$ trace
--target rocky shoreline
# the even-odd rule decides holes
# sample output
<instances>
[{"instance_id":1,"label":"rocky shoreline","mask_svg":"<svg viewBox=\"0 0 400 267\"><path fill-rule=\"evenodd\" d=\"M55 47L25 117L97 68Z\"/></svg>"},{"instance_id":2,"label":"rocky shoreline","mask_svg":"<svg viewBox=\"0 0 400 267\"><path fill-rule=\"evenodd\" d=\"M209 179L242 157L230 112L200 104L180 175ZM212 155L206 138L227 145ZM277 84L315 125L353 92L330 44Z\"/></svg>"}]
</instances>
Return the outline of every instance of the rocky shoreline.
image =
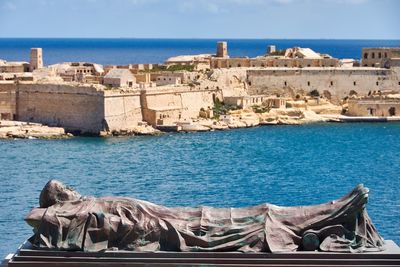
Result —
<instances>
[{"instance_id":1,"label":"rocky shoreline","mask_svg":"<svg viewBox=\"0 0 400 267\"><path fill-rule=\"evenodd\" d=\"M65 132L64 128L58 127L50 127L42 124L16 121L0 121L0 139L63 139L72 137L73 135Z\"/></svg>"},{"instance_id":2,"label":"rocky shoreline","mask_svg":"<svg viewBox=\"0 0 400 267\"><path fill-rule=\"evenodd\" d=\"M316 123L341 122L346 121L347 116L340 115L339 110L328 110L327 112L317 113L311 109L295 108L286 108L284 109L271 109L270 111L262 113L257 113L252 110L235 110L229 111L226 115L222 115L218 118L208 119L200 118L191 120L179 121L172 125L164 125L159 128L155 128L143 122L136 126L111 132L101 131L97 137L134 136L158 136L168 132L184 132L182 133L196 132L221 131L242 128L248 128L260 126L287 125L300 125ZM0 121L0 139L63 139L73 137L73 135L65 131L65 129L58 127L50 127L42 124L14 121ZM365 121L371 121L367 117L363 117Z\"/></svg>"}]
</instances>

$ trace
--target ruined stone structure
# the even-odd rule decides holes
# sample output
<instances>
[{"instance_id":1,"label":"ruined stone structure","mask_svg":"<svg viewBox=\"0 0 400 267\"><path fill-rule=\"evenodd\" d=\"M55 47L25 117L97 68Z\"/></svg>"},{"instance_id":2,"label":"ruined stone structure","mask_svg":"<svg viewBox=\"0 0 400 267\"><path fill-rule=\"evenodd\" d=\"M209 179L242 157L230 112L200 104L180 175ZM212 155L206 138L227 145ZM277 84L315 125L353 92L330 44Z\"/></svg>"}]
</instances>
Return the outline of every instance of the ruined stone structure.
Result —
<instances>
[{"instance_id":1,"label":"ruined stone structure","mask_svg":"<svg viewBox=\"0 0 400 267\"><path fill-rule=\"evenodd\" d=\"M43 68L43 61L42 48L31 48L30 55L30 70L31 72L37 69Z\"/></svg>"},{"instance_id":2,"label":"ruined stone structure","mask_svg":"<svg viewBox=\"0 0 400 267\"><path fill-rule=\"evenodd\" d=\"M29 65L30 67L29 63L25 62L9 62L4 60L0 60L0 73L21 73L28 72L30 68Z\"/></svg>"},{"instance_id":3,"label":"ruined stone structure","mask_svg":"<svg viewBox=\"0 0 400 267\"><path fill-rule=\"evenodd\" d=\"M345 115L354 116L372 116L385 117L400 116L400 99L391 98L373 97L364 97L360 99L350 99L348 102L348 110Z\"/></svg>"},{"instance_id":4,"label":"ruined stone structure","mask_svg":"<svg viewBox=\"0 0 400 267\"><path fill-rule=\"evenodd\" d=\"M236 96L224 97L224 103L227 105L235 106L244 109L254 106L260 106L262 105L271 108L285 108L286 106L286 99L279 97L269 97L265 95L251 95L249 96Z\"/></svg>"},{"instance_id":5,"label":"ruined stone structure","mask_svg":"<svg viewBox=\"0 0 400 267\"><path fill-rule=\"evenodd\" d=\"M396 48L363 48L362 51L362 60L361 65L367 67L369 66L372 67L390 68L392 65L396 66L396 64L392 64L392 61L398 61L400 58L400 48L398 47Z\"/></svg>"},{"instance_id":6,"label":"ruined stone structure","mask_svg":"<svg viewBox=\"0 0 400 267\"><path fill-rule=\"evenodd\" d=\"M93 83L97 84L101 83L102 79L102 75L104 74L104 70L102 65L93 63L85 62L66 62L63 63L51 65L47 68L55 72L59 76L66 82L75 82L73 81L84 83Z\"/></svg>"}]
</instances>

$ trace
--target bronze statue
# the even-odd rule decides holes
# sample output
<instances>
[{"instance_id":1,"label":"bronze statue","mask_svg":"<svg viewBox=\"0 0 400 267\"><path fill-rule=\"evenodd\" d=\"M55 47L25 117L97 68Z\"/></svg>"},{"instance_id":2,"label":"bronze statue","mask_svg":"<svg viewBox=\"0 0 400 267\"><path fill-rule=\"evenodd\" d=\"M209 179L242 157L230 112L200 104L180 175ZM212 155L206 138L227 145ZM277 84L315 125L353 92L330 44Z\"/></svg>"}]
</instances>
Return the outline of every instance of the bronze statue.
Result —
<instances>
[{"instance_id":1,"label":"bronze statue","mask_svg":"<svg viewBox=\"0 0 400 267\"><path fill-rule=\"evenodd\" d=\"M358 252L383 250L384 241L378 233L367 214L365 206L368 198L368 189L360 185L347 195L337 200L315 206L281 207L270 204L244 208L215 208L204 206L193 208L170 208L127 197L83 197L75 191L52 179L46 184L40 195L40 207L32 210L26 217L26 222L34 228L34 235L29 239L34 247L55 250L97 251L118 249L135 251L218 252L238 251L245 252L286 252L306 250L315 250L337 252Z\"/></svg>"}]
</instances>

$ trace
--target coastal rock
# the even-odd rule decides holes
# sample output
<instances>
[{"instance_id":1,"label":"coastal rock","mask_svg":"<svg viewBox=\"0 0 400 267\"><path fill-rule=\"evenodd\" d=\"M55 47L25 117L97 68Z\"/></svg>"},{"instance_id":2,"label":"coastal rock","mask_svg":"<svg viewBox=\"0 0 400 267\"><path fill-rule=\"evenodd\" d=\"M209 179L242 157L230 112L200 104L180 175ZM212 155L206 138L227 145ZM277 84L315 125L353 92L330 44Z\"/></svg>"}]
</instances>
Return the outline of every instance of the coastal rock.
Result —
<instances>
[{"instance_id":1,"label":"coastal rock","mask_svg":"<svg viewBox=\"0 0 400 267\"><path fill-rule=\"evenodd\" d=\"M111 136L128 136L141 135L145 135L154 136L162 134L162 131L156 129L149 125L145 124L139 124L141 125L134 126L127 128L116 130L112 132L108 132L102 131L98 135L102 137Z\"/></svg>"},{"instance_id":2,"label":"coastal rock","mask_svg":"<svg viewBox=\"0 0 400 267\"><path fill-rule=\"evenodd\" d=\"M7 122L1 121L0 128L0 139L18 138L19 139L51 139L68 138L72 136L71 134L67 134L63 128L57 127L51 127L36 123L32 124L24 122L15 122L9 121Z\"/></svg>"}]
</instances>

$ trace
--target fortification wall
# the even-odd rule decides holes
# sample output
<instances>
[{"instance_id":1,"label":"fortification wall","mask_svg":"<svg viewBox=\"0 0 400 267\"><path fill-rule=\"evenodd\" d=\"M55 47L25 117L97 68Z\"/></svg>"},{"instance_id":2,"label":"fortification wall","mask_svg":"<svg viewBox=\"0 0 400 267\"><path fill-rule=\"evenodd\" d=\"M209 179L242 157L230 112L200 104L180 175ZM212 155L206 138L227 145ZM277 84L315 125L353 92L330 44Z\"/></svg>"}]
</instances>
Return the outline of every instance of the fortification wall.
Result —
<instances>
[{"instance_id":1,"label":"fortification wall","mask_svg":"<svg viewBox=\"0 0 400 267\"><path fill-rule=\"evenodd\" d=\"M381 117L400 116L400 101L393 99L381 99L383 100L375 99L370 99L361 100L357 99L355 100L350 100L348 103L348 110L347 115L352 116L383 116Z\"/></svg>"},{"instance_id":2,"label":"fortification wall","mask_svg":"<svg viewBox=\"0 0 400 267\"><path fill-rule=\"evenodd\" d=\"M12 120L16 118L16 87L14 83L14 82L10 83L0 83L0 119L5 120Z\"/></svg>"},{"instance_id":3,"label":"fortification wall","mask_svg":"<svg viewBox=\"0 0 400 267\"><path fill-rule=\"evenodd\" d=\"M206 87L216 89L221 89L224 97L231 96L246 95L247 68L231 68L229 69L214 69L212 74L210 77L210 81L202 81L202 87ZM223 98L219 98L220 100Z\"/></svg>"},{"instance_id":4,"label":"fortification wall","mask_svg":"<svg viewBox=\"0 0 400 267\"><path fill-rule=\"evenodd\" d=\"M148 109L164 110L179 109L180 118L183 119L197 118L201 109L213 108L215 97L221 97L219 92L219 90L191 89L190 87L164 87L159 89L149 89L142 92L143 117L147 118L151 115L147 114Z\"/></svg>"},{"instance_id":5,"label":"fortification wall","mask_svg":"<svg viewBox=\"0 0 400 267\"><path fill-rule=\"evenodd\" d=\"M138 124L139 121L142 121L142 115L140 97L140 92L134 92L126 93L120 92L106 91L104 94L104 118L106 123L105 128L110 131L117 131L127 129Z\"/></svg>"},{"instance_id":6,"label":"fortification wall","mask_svg":"<svg viewBox=\"0 0 400 267\"><path fill-rule=\"evenodd\" d=\"M276 68L274 69L256 69L248 70L247 76L250 94L284 94L290 92L299 92L297 91L309 92L313 90L317 90L321 93L327 89L334 97L342 98L348 95L351 90L353 90L360 94L368 94L369 91L388 90L400 90L399 77L390 70L386 69L364 68L354 68L350 69L342 68L316 68L302 69Z\"/></svg>"},{"instance_id":7,"label":"fortification wall","mask_svg":"<svg viewBox=\"0 0 400 267\"><path fill-rule=\"evenodd\" d=\"M96 91L96 88L89 86L82 86L59 84L20 84L16 86L18 91L17 100L17 116L18 120L25 121L37 122L53 126L63 127L70 131L78 131L82 133L99 133L103 128L104 110L103 91Z\"/></svg>"}]
</instances>

